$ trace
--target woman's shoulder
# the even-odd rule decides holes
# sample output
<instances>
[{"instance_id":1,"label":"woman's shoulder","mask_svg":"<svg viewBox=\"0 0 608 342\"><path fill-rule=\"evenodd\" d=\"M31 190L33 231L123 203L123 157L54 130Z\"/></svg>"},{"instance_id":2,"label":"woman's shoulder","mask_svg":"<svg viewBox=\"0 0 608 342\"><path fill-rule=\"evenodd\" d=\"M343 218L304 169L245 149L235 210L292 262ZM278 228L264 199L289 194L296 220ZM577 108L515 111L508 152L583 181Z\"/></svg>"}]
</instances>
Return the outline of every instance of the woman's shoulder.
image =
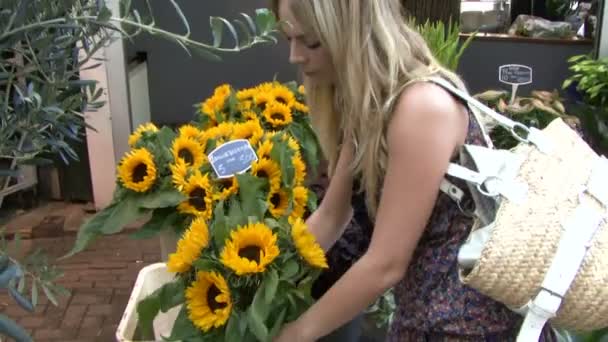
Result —
<instances>
[{"instance_id":1,"label":"woman's shoulder","mask_svg":"<svg viewBox=\"0 0 608 342\"><path fill-rule=\"evenodd\" d=\"M455 141L462 141L467 133L469 117L466 107L448 91L432 82L417 82L407 86L402 92L396 102L387 134L399 137L412 132L427 134L438 134L445 137L454 137Z\"/></svg>"}]
</instances>

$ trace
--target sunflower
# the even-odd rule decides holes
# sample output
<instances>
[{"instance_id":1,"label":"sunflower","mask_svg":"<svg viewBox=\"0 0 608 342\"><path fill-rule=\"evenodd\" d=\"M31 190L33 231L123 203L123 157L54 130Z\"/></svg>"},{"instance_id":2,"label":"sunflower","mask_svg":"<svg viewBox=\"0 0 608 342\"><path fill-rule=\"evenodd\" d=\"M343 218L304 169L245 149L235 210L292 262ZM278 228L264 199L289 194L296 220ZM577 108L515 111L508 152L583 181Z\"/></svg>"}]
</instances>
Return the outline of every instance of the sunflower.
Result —
<instances>
[{"instance_id":1,"label":"sunflower","mask_svg":"<svg viewBox=\"0 0 608 342\"><path fill-rule=\"evenodd\" d=\"M264 178L268 180L271 190L280 187L281 179L281 172L280 168L277 163L269 159L265 158L261 158L257 161L252 164L251 174L259 178Z\"/></svg>"},{"instance_id":2,"label":"sunflower","mask_svg":"<svg viewBox=\"0 0 608 342\"><path fill-rule=\"evenodd\" d=\"M208 140L216 140L216 146L220 145L230 138L233 133L234 128L234 124L229 122L223 122L217 126L209 129L203 133L202 140L203 145L206 147Z\"/></svg>"},{"instance_id":3,"label":"sunflower","mask_svg":"<svg viewBox=\"0 0 608 342\"><path fill-rule=\"evenodd\" d=\"M254 100L255 105L261 109L261 110L265 110L269 104L273 102L274 98L270 92L262 92L260 91L255 95Z\"/></svg>"},{"instance_id":4,"label":"sunflower","mask_svg":"<svg viewBox=\"0 0 608 342\"><path fill-rule=\"evenodd\" d=\"M203 147L199 141L181 136L174 140L172 147L172 151L174 160L182 160L189 166L196 169L200 168L207 160Z\"/></svg>"},{"instance_id":5,"label":"sunflower","mask_svg":"<svg viewBox=\"0 0 608 342\"><path fill-rule=\"evenodd\" d=\"M292 163L295 171L294 172L294 182L296 185L303 184L305 180L306 176L306 165L299 154L298 154L292 157Z\"/></svg>"},{"instance_id":6,"label":"sunflower","mask_svg":"<svg viewBox=\"0 0 608 342\"><path fill-rule=\"evenodd\" d=\"M217 113L222 112L226 104L226 100L230 94L231 90L230 86L228 84L224 84L219 86L214 90L214 94L206 100L201 104L201 112L209 117L213 125L217 124L217 120L216 117Z\"/></svg>"},{"instance_id":7,"label":"sunflower","mask_svg":"<svg viewBox=\"0 0 608 342\"><path fill-rule=\"evenodd\" d=\"M259 120L257 115L254 111L250 110L246 110L242 111L242 117L246 120Z\"/></svg>"},{"instance_id":8,"label":"sunflower","mask_svg":"<svg viewBox=\"0 0 608 342\"><path fill-rule=\"evenodd\" d=\"M181 213L190 214L206 219L210 219L212 215L213 194L213 190L207 174L203 175L197 169L194 174L189 178L182 191L184 195L188 196L188 200L181 203L178 207L178 209Z\"/></svg>"},{"instance_id":9,"label":"sunflower","mask_svg":"<svg viewBox=\"0 0 608 342\"><path fill-rule=\"evenodd\" d=\"M255 146L263 136L264 132L259 120L255 119L256 120L250 120L244 123L236 124L232 134L231 139L248 139L251 145Z\"/></svg>"},{"instance_id":10,"label":"sunflower","mask_svg":"<svg viewBox=\"0 0 608 342\"><path fill-rule=\"evenodd\" d=\"M297 155L299 155L300 151L300 144L290 135L283 135L283 140L286 140L288 144L288 147L293 150L296 154Z\"/></svg>"},{"instance_id":11,"label":"sunflower","mask_svg":"<svg viewBox=\"0 0 608 342\"><path fill-rule=\"evenodd\" d=\"M323 251L319 244L316 241L314 236L309 232L307 227L303 220L298 218L298 219L293 220L291 230L291 236L298 252L303 259L311 266L321 268L328 268L327 260Z\"/></svg>"},{"instance_id":12,"label":"sunflower","mask_svg":"<svg viewBox=\"0 0 608 342\"><path fill-rule=\"evenodd\" d=\"M301 186L296 186L293 190L293 210L291 214L291 218L301 218L304 216L308 199L308 191L305 187Z\"/></svg>"},{"instance_id":13,"label":"sunflower","mask_svg":"<svg viewBox=\"0 0 608 342\"><path fill-rule=\"evenodd\" d=\"M277 102L272 102L267 105L265 110L263 111L263 115L267 122L271 124L275 128L280 128L285 126L289 124L293 121L291 111L288 106Z\"/></svg>"},{"instance_id":14,"label":"sunflower","mask_svg":"<svg viewBox=\"0 0 608 342\"><path fill-rule=\"evenodd\" d=\"M289 198L286 192L280 189L274 189L276 190L271 190L268 196L267 201L268 207L271 214L276 218L282 217L286 213L289 206Z\"/></svg>"},{"instance_id":15,"label":"sunflower","mask_svg":"<svg viewBox=\"0 0 608 342\"><path fill-rule=\"evenodd\" d=\"M253 105L252 101L248 100L247 101L243 101L238 103L237 106L237 110L241 112L251 111Z\"/></svg>"},{"instance_id":16,"label":"sunflower","mask_svg":"<svg viewBox=\"0 0 608 342\"><path fill-rule=\"evenodd\" d=\"M129 137L128 142L129 146L133 147L139 140L145 132L158 132L158 128L152 123L147 123L139 126Z\"/></svg>"},{"instance_id":17,"label":"sunflower","mask_svg":"<svg viewBox=\"0 0 608 342\"><path fill-rule=\"evenodd\" d=\"M187 179L189 170L188 166L183 159L179 158L175 162L175 164L170 165L170 169L172 174L172 181L176 189L182 191L187 184Z\"/></svg>"},{"instance_id":18,"label":"sunflower","mask_svg":"<svg viewBox=\"0 0 608 342\"><path fill-rule=\"evenodd\" d=\"M213 328L219 328L226 324L231 314L233 304L229 287L225 279L219 273L199 271L196 276L196 280L186 290L185 296L189 319L198 328L205 332L207 332Z\"/></svg>"},{"instance_id":19,"label":"sunflower","mask_svg":"<svg viewBox=\"0 0 608 342\"><path fill-rule=\"evenodd\" d=\"M269 139L267 139L260 143L260 144L257 150L257 154L258 158L266 158L270 159L271 154L273 147L273 142Z\"/></svg>"},{"instance_id":20,"label":"sunflower","mask_svg":"<svg viewBox=\"0 0 608 342\"><path fill-rule=\"evenodd\" d=\"M209 231L205 220L201 218L196 218L191 224L177 244L177 251L171 254L167 263L168 271L174 273L182 273L188 271L192 265L200 256L204 248L208 247L209 241Z\"/></svg>"},{"instance_id":21,"label":"sunflower","mask_svg":"<svg viewBox=\"0 0 608 342\"><path fill-rule=\"evenodd\" d=\"M201 131L196 127L192 125L188 124L184 125L179 128L179 136L195 140L199 140L200 139Z\"/></svg>"},{"instance_id":22,"label":"sunflower","mask_svg":"<svg viewBox=\"0 0 608 342\"><path fill-rule=\"evenodd\" d=\"M300 85L298 88L298 92L303 95L307 94L306 93L306 90L304 85Z\"/></svg>"},{"instance_id":23,"label":"sunflower","mask_svg":"<svg viewBox=\"0 0 608 342\"><path fill-rule=\"evenodd\" d=\"M124 187L137 192L147 192L154 184L157 177L157 170L154 161L153 155L145 148L139 148L141 149L136 149L125 155L118 168L119 177Z\"/></svg>"},{"instance_id":24,"label":"sunflower","mask_svg":"<svg viewBox=\"0 0 608 342\"><path fill-rule=\"evenodd\" d=\"M274 87L276 82L266 82L259 84L256 88L257 92L260 93L266 93L271 92Z\"/></svg>"},{"instance_id":25,"label":"sunflower","mask_svg":"<svg viewBox=\"0 0 608 342\"><path fill-rule=\"evenodd\" d=\"M277 244L277 235L273 233L269 227L262 223L256 223L245 226L240 226L235 230L231 232L230 239L226 241L226 245L222 251L220 259L225 266L231 269L239 276L247 274L264 272L266 268L279 254L279 248Z\"/></svg>"},{"instance_id":26,"label":"sunflower","mask_svg":"<svg viewBox=\"0 0 608 342\"><path fill-rule=\"evenodd\" d=\"M291 108L296 101L296 99L294 95L288 88L283 85L278 85L274 87L274 88L271 92L271 94L274 100L275 101L285 105Z\"/></svg>"},{"instance_id":27,"label":"sunflower","mask_svg":"<svg viewBox=\"0 0 608 342\"><path fill-rule=\"evenodd\" d=\"M297 111L304 113L309 113L309 107L306 105L300 102L297 101L293 104L293 108Z\"/></svg>"},{"instance_id":28,"label":"sunflower","mask_svg":"<svg viewBox=\"0 0 608 342\"><path fill-rule=\"evenodd\" d=\"M236 96L237 100L241 102L250 101L254 98L258 91L258 89L254 88L246 88L248 89L244 89L237 91Z\"/></svg>"},{"instance_id":29,"label":"sunflower","mask_svg":"<svg viewBox=\"0 0 608 342\"><path fill-rule=\"evenodd\" d=\"M217 189L214 196L215 200L224 200L232 195L237 193L239 188L238 181L236 177L227 178L217 179L214 182Z\"/></svg>"}]
</instances>

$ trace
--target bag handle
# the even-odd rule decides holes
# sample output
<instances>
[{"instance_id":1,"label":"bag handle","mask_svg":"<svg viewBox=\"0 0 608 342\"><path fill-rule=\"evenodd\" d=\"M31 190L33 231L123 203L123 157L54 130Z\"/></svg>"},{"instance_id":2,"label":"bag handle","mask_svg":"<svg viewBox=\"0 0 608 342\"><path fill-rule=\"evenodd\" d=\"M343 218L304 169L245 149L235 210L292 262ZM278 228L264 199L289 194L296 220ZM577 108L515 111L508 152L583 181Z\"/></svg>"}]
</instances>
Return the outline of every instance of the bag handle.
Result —
<instances>
[{"instance_id":1,"label":"bag handle","mask_svg":"<svg viewBox=\"0 0 608 342\"><path fill-rule=\"evenodd\" d=\"M531 143L535 145L543 152L547 153L550 149L551 144L542 135L540 131L534 128L530 128L524 124L514 121L507 117L498 113L465 92L455 87L445 80L438 77L429 77L428 80L433 82L455 95L464 101L480 110L484 114L495 121L501 126L509 131L516 140L527 144ZM524 132L523 136L518 132Z\"/></svg>"}]
</instances>

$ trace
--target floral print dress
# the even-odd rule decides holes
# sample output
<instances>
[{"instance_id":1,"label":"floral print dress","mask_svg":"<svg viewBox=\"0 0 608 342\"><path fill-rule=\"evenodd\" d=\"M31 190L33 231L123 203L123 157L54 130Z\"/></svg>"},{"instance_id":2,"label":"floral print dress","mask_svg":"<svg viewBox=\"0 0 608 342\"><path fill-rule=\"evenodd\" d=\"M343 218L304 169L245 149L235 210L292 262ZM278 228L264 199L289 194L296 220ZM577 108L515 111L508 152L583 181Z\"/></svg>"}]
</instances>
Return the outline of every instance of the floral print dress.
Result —
<instances>
[{"instance_id":1,"label":"floral print dress","mask_svg":"<svg viewBox=\"0 0 608 342\"><path fill-rule=\"evenodd\" d=\"M425 231L415 251L405 276L394 288L397 307L393 323L388 332L388 342L426 341L514 341L516 337L523 318L503 305L460 283L457 267L457 257L459 249L468 236L473 221L470 217L462 213L454 201L444 194L440 193ZM330 268L319 280L315 287L315 295L319 298L365 251L369 245L374 225L367 213L364 193L355 193L352 200L355 216L342 237L328 253ZM473 114L470 113L469 128L466 140L466 144L485 145L482 132ZM541 341L552 341L556 339L548 325L541 336ZM466 185L459 180L451 179L451 181L466 192Z\"/></svg>"}]
</instances>

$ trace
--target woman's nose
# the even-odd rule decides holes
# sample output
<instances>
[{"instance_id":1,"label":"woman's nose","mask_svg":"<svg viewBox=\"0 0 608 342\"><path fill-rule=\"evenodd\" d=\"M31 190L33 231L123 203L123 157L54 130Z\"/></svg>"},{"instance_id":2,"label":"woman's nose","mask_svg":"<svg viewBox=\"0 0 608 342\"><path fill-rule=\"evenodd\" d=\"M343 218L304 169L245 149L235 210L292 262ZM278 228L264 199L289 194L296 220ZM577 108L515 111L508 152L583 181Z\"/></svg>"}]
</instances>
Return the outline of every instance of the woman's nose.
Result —
<instances>
[{"instance_id":1,"label":"woman's nose","mask_svg":"<svg viewBox=\"0 0 608 342\"><path fill-rule=\"evenodd\" d=\"M302 64L304 63L306 59L303 53L302 54L301 48L298 43L296 39L293 39L290 43L290 54L289 59L290 63L295 64Z\"/></svg>"}]
</instances>

